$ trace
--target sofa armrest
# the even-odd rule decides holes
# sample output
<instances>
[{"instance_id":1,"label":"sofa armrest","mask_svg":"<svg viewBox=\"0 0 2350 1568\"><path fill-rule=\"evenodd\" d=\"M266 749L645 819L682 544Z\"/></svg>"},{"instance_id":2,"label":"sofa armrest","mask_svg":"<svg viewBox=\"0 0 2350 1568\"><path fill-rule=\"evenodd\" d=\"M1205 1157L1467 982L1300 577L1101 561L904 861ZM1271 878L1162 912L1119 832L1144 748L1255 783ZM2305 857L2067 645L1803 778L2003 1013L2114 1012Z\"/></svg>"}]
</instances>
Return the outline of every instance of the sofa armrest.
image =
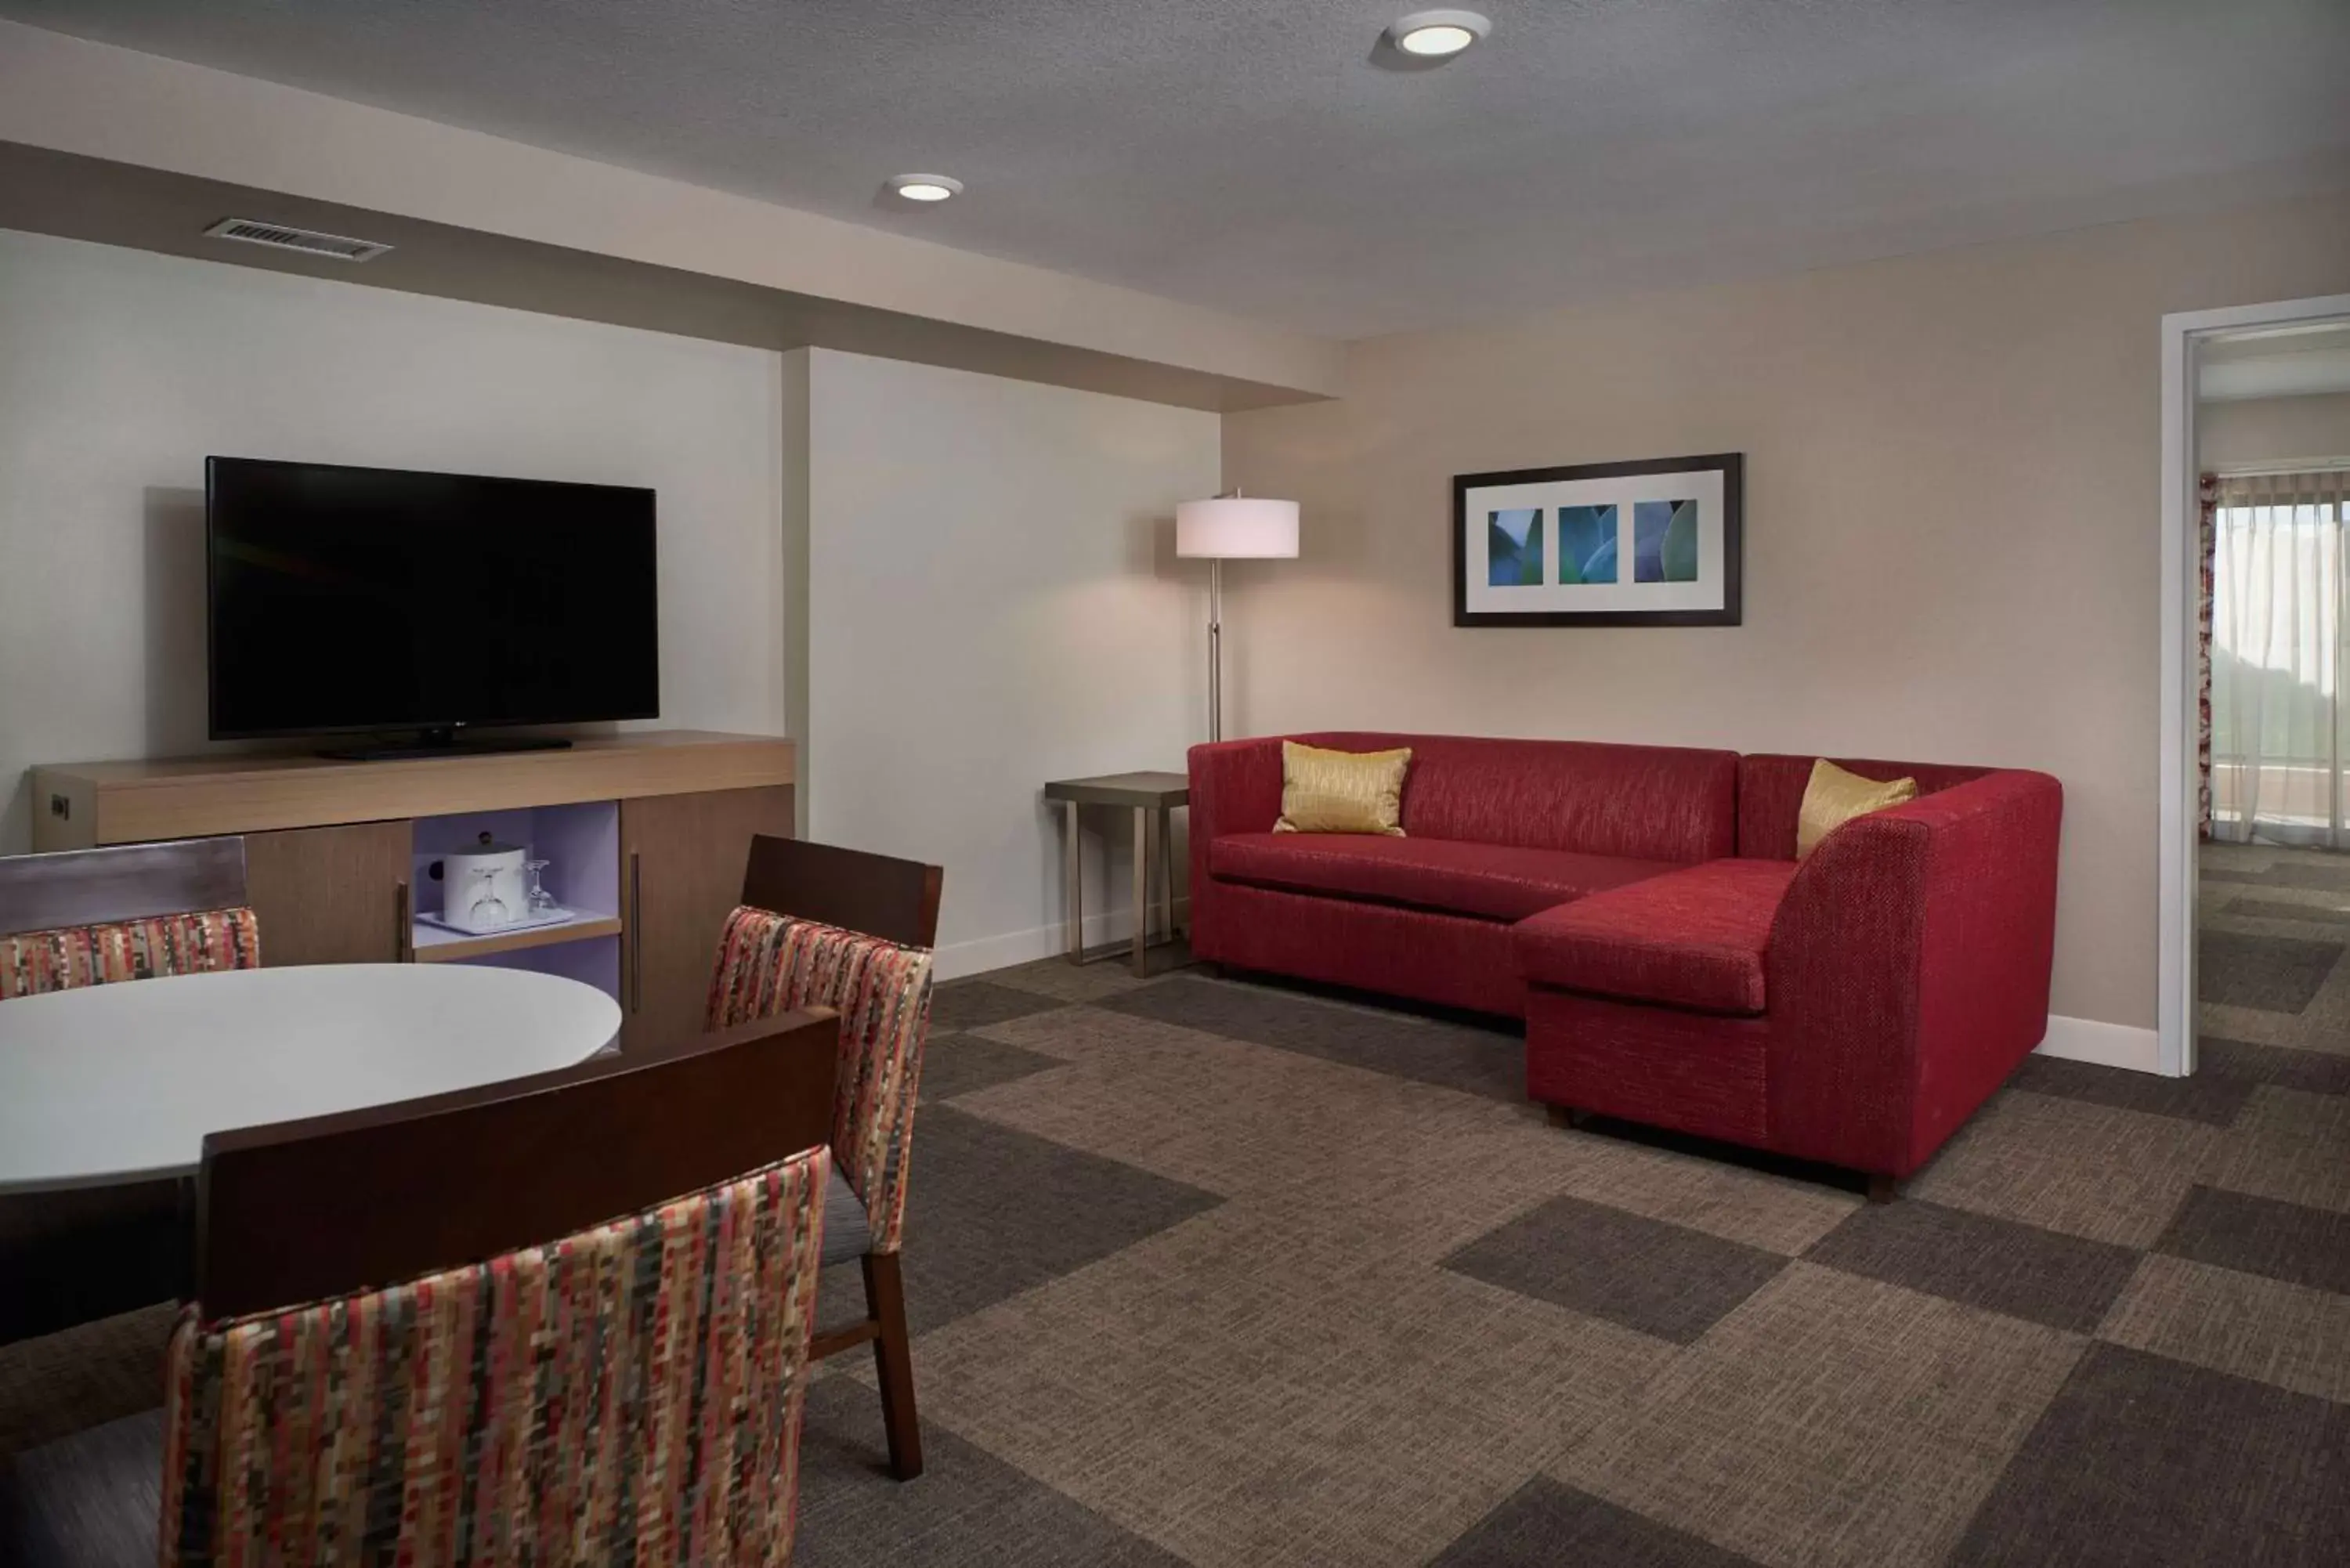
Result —
<instances>
[{"instance_id":1,"label":"sofa armrest","mask_svg":"<svg viewBox=\"0 0 2350 1568\"><path fill-rule=\"evenodd\" d=\"M2052 966L2062 790L2046 774L2005 769L1846 824L1826 837L1794 877L1774 919L1766 961L1772 1044L1766 1075L1773 1140L1792 1153L1901 1177L1916 1170L2040 1042L2045 1033Z\"/></svg>"},{"instance_id":2,"label":"sofa armrest","mask_svg":"<svg viewBox=\"0 0 2350 1568\"><path fill-rule=\"evenodd\" d=\"M1212 961L1233 959L1232 929L1208 868L1209 847L1220 835L1269 832L1280 815L1283 782L1281 738L1273 737L1199 744L1189 751L1189 855L1190 942L1195 957Z\"/></svg>"},{"instance_id":3,"label":"sofa armrest","mask_svg":"<svg viewBox=\"0 0 2350 1568\"><path fill-rule=\"evenodd\" d=\"M1283 786L1282 739L1273 737L1197 744L1189 753L1191 838L1195 851L1222 834L1270 832L1280 815Z\"/></svg>"}]
</instances>

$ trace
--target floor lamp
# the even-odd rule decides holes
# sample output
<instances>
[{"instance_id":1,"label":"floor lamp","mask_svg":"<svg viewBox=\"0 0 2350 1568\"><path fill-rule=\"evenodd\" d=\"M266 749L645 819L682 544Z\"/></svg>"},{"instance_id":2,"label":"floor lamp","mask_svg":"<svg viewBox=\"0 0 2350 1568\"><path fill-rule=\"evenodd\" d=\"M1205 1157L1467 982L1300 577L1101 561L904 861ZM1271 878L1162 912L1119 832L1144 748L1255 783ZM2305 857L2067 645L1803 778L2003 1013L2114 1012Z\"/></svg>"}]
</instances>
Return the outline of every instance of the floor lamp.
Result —
<instances>
[{"instance_id":1,"label":"floor lamp","mask_svg":"<svg viewBox=\"0 0 2350 1568\"><path fill-rule=\"evenodd\" d=\"M1290 501L1243 497L1239 493L1178 504L1176 522L1178 556L1208 558L1211 564L1209 628L1209 722L1211 741L1222 740L1221 707L1221 566L1227 559L1295 558L1298 555L1299 504Z\"/></svg>"}]
</instances>

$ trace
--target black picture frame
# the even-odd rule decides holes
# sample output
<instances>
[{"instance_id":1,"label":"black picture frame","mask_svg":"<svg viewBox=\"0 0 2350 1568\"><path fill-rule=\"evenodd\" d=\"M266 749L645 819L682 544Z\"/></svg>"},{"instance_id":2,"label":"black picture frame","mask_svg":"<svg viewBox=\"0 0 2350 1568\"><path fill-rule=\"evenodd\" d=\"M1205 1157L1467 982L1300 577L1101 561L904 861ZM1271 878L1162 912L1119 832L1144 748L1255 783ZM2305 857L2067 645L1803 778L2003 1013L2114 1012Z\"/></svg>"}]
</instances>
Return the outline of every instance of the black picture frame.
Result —
<instances>
[{"instance_id":1,"label":"black picture frame","mask_svg":"<svg viewBox=\"0 0 2350 1568\"><path fill-rule=\"evenodd\" d=\"M1742 625L1742 514L1743 453L1729 452L1671 458L1582 464L1457 475L1452 480L1451 541L1454 627L1460 628L1499 627L1712 627ZM1722 483L1723 601L1719 609L1471 611L1468 608L1468 497L1473 490L1492 486L1687 472L1704 470L1720 471Z\"/></svg>"}]
</instances>

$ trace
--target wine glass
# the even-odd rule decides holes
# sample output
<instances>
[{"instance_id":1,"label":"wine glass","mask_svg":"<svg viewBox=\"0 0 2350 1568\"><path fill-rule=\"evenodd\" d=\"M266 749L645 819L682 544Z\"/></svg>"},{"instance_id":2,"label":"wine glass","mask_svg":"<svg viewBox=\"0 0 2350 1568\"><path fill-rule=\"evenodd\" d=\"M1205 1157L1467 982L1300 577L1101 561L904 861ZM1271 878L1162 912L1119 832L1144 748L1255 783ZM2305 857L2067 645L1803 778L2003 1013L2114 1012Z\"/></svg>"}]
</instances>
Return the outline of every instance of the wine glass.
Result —
<instances>
[{"instance_id":1,"label":"wine glass","mask_svg":"<svg viewBox=\"0 0 2350 1568\"><path fill-rule=\"evenodd\" d=\"M525 867L528 875L527 910L533 919L551 916L557 908L556 898L544 887L542 874L550 864L546 858L528 859Z\"/></svg>"}]
</instances>

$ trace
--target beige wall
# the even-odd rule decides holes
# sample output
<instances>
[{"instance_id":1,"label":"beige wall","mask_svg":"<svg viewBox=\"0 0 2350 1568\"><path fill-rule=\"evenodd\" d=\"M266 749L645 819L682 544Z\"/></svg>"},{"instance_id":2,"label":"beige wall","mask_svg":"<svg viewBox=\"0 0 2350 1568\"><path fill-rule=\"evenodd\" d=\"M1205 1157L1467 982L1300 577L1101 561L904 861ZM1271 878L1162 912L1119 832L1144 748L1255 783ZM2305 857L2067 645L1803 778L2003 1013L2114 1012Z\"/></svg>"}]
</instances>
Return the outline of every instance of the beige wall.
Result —
<instances>
[{"instance_id":1,"label":"beige wall","mask_svg":"<svg viewBox=\"0 0 2350 1568\"><path fill-rule=\"evenodd\" d=\"M2155 1019L2158 671L2158 317L2167 312L2350 291L2350 197L2200 219L2160 221L1674 294L1354 346L1344 400L1227 417L1224 483L1304 502L1303 558L1235 569L1227 618L1227 708L1240 733L1351 724L2033 765L2056 774L2067 790L2054 1009L2061 1014L2144 1027ZM1455 472L1718 452L1747 454L1745 625L1738 628L1457 629L1450 626L1450 479Z\"/></svg>"},{"instance_id":2,"label":"beige wall","mask_svg":"<svg viewBox=\"0 0 2350 1568\"><path fill-rule=\"evenodd\" d=\"M2350 393L2204 402L2198 410L2199 462L2207 468L2291 462L2316 458L2350 458Z\"/></svg>"}]
</instances>

